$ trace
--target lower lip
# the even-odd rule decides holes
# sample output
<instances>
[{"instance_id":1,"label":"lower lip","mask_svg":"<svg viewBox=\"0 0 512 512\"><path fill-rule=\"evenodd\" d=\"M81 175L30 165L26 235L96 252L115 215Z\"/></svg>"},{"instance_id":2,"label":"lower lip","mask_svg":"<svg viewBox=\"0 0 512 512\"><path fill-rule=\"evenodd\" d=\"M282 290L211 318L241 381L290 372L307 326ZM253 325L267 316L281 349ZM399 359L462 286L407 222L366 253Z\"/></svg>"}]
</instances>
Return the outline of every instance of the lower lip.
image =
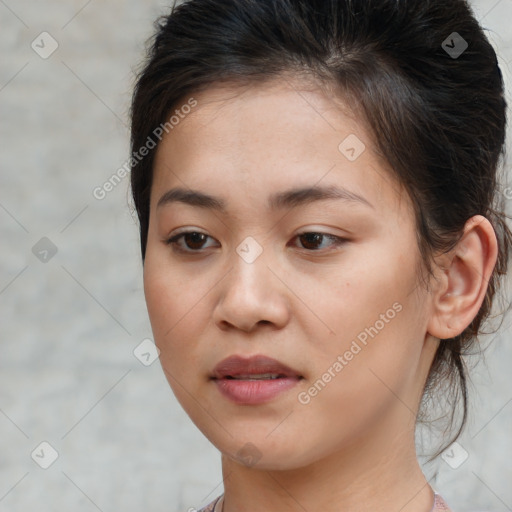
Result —
<instances>
[{"instance_id":1,"label":"lower lip","mask_svg":"<svg viewBox=\"0 0 512 512\"><path fill-rule=\"evenodd\" d=\"M255 405L267 402L271 400L280 394L296 386L300 379L288 377L284 378L261 380L214 379L220 392L229 399L238 404Z\"/></svg>"}]
</instances>

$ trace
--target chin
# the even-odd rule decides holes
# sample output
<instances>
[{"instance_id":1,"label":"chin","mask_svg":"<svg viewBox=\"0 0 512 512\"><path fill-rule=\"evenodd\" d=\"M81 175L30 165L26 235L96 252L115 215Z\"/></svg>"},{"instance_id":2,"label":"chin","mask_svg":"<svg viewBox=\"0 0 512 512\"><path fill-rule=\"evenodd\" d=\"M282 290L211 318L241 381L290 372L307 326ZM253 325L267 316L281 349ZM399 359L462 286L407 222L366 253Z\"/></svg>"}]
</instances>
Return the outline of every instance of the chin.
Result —
<instances>
[{"instance_id":1,"label":"chin","mask_svg":"<svg viewBox=\"0 0 512 512\"><path fill-rule=\"evenodd\" d=\"M305 451L299 440L288 439L288 443L283 443L282 439L270 442L269 438L266 436L268 431L266 429L260 437L254 436L247 436L252 440L239 439L235 436L228 439L224 438L221 442L218 439L208 438L224 456L237 463L248 468L253 468L257 470L268 470L279 471L299 469L312 463L320 457L317 453L316 449Z\"/></svg>"}]
</instances>

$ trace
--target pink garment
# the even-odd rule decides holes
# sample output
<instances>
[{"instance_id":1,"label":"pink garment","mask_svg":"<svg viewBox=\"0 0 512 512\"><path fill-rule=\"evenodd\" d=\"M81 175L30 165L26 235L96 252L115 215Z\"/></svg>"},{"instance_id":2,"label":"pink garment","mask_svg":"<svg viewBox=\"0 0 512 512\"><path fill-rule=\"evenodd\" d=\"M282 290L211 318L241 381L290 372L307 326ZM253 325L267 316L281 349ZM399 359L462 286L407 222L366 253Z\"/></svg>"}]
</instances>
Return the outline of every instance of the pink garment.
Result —
<instances>
[{"instance_id":1,"label":"pink garment","mask_svg":"<svg viewBox=\"0 0 512 512\"><path fill-rule=\"evenodd\" d=\"M222 501L220 501L223 495L221 495L218 497L213 501L205 507L199 510L198 512L220 512L220 506L222 505ZM215 511L215 507L218 502L219 506L217 511Z\"/></svg>"},{"instance_id":2,"label":"pink garment","mask_svg":"<svg viewBox=\"0 0 512 512\"><path fill-rule=\"evenodd\" d=\"M435 492L434 497L434 504L432 510L429 512L451 512L451 510L448 506L444 500L439 494ZM199 510L198 512L221 512L222 506L222 499L223 495L222 494L205 507Z\"/></svg>"},{"instance_id":3,"label":"pink garment","mask_svg":"<svg viewBox=\"0 0 512 512\"><path fill-rule=\"evenodd\" d=\"M451 512L451 510L441 496L437 493L435 493L434 505L432 511L430 512L446 511Z\"/></svg>"}]
</instances>

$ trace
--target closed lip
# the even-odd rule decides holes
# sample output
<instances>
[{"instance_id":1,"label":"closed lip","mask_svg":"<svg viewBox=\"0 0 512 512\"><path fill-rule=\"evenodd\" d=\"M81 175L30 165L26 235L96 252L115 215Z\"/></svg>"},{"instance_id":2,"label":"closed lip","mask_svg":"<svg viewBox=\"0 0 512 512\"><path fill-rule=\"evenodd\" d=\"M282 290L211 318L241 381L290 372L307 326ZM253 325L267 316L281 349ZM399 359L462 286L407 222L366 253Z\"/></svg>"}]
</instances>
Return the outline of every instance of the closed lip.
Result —
<instances>
[{"instance_id":1,"label":"closed lip","mask_svg":"<svg viewBox=\"0 0 512 512\"><path fill-rule=\"evenodd\" d=\"M220 379L242 375L278 374L283 377L303 379L299 372L275 359L262 355L258 355L247 357L237 355L233 355L224 359L217 364L212 372L211 379Z\"/></svg>"}]
</instances>

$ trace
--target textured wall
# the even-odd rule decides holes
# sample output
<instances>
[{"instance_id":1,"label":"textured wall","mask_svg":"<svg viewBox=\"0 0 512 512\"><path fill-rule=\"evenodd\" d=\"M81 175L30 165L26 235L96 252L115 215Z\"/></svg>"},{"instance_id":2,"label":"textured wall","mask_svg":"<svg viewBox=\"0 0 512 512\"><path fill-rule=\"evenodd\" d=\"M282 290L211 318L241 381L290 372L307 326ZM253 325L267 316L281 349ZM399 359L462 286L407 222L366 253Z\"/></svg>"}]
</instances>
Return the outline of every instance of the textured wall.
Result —
<instances>
[{"instance_id":1,"label":"textured wall","mask_svg":"<svg viewBox=\"0 0 512 512\"><path fill-rule=\"evenodd\" d=\"M175 512L202 505L223 491L219 455L178 406L157 363L145 366L134 356L134 350L151 333L144 302L137 230L127 206L128 177L100 200L92 193L125 163L128 153L127 111L134 70L142 55L143 42L150 33L153 19L163 11L166 1L105 0L33 1L0 0L0 223L2 246L0 254L0 511L134 511ZM441 458L425 472L438 475L434 485L457 511L512 511L512 389L509 368L512 355L509 320L489 351L486 365L480 364L472 393L475 412L460 444L469 456L456 470ZM504 71L509 78L512 61L512 0L478 0L473 3L499 52ZM458 465L465 455L458 447L452 454Z\"/></svg>"}]
</instances>

